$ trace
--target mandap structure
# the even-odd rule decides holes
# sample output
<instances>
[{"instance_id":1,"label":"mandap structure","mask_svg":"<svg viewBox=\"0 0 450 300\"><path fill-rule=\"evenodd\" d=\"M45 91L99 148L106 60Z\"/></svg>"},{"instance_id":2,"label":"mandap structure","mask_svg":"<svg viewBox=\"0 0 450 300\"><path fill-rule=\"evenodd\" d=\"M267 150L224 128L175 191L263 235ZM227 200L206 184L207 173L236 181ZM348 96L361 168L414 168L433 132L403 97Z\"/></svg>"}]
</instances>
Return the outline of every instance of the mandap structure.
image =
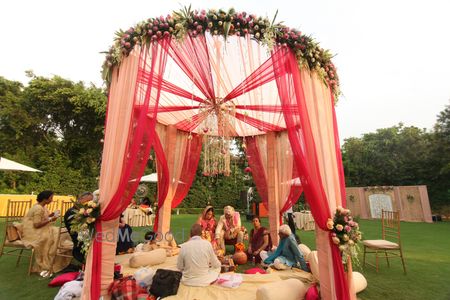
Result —
<instances>
[{"instance_id":1,"label":"mandap structure","mask_svg":"<svg viewBox=\"0 0 450 300\"><path fill-rule=\"evenodd\" d=\"M96 299L105 294L112 279L118 222L118 218L129 203L136 189L142 175L152 147L156 154L158 173L158 199L157 230L163 233L170 229L170 210L178 205L187 194L195 175L202 147L206 156L204 175L226 174L230 139L237 136L243 137L246 154L261 196L269 210L269 220L272 237L276 240L280 214L304 192L317 225L316 238L319 255L321 291L323 299L351 299L355 297L344 269L339 248L332 243L326 224L338 205L345 206L345 187L334 106L339 90L338 77L329 52L323 49L310 37L297 30L249 13L222 10L194 11L188 7L164 17L150 18L125 31L118 32L115 42L107 54L102 73L109 87L109 95L100 181L101 216L95 225L97 233L88 254L83 299Z\"/></svg>"}]
</instances>

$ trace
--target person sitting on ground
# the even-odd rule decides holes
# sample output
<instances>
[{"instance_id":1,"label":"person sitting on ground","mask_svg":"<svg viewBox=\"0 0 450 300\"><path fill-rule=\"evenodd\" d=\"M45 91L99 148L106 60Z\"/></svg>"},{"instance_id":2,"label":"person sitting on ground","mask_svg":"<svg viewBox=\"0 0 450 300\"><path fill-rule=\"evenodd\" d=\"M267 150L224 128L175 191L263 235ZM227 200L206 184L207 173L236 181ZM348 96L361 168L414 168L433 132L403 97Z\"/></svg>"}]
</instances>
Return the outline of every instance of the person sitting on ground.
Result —
<instances>
[{"instance_id":1,"label":"person sitting on ground","mask_svg":"<svg viewBox=\"0 0 450 300\"><path fill-rule=\"evenodd\" d=\"M151 207L151 202L149 198L150 197L144 197L141 201L139 207L145 214L149 215L153 214L153 211Z\"/></svg>"},{"instance_id":2,"label":"person sitting on ground","mask_svg":"<svg viewBox=\"0 0 450 300\"><path fill-rule=\"evenodd\" d=\"M309 272L309 269L304 258L302 253L299 249L294 236L291 231L288 225L285 224L280 226L279 231L280 242L277 248L274 252L261 251L260 256L264 263L273 265L274 268L281 270L287 269L292 267L296 267L308 272Z\"/></svg>"},{"instance_id":3,"label":"person sitting on ground","mask_svg":"<svg viewBox=\"0 0 450 300\"><path fill-rule=\"evenodd\" d=\"M219 248L225 253L225 245L227 241L234 243L241 243L243 242L245 230L242 226L239 212L236 212L233 207L229 206L224 206L224 215L221 216L217 224L215 235L216 240Z\"/></svg>"},{"instance_id":4,"label":"person sitting on ground","mask_svg":"<svg viewBox=\"0 0 450 300\"><path fill-rule=\"evenodd\" d=\"M182 245L180 253L177 262L177 267L183 274L181 282L185 285L190 286L207 286L216 281L220 273L221 265L220 261L217 258L212 247L211 243L201 238L202 228L200 224L194 224L191 228L190 239Z\"/></svg>"},{"instance_id":5,"label":"person sitting on ground","mask_svg":"<svg viewBox=\"0 0 450 300\"><path fill-rule=\"evenodd\" d=\"M33 247L35 261L32 267L32 272L40 272L42 277L46 277L51 275L50 270L54 272L59 272L70 264L71 258L69 257L55 256L59 232L59 228L53 226L59 215L59 210L51 213L47 210L46 206L52 202L54 193L48 190L45 190L37 195L37 203L31 207L23 219L23 230L21 239L25 247ZM70 244L70 237L67 233L60 236L60 245L67 240Z\"/></svg>"},{"instance_id":6,"label":"person sitting on ground","mask_svg":"<svg viewBox=\"0 0 450 300\"><path fill-rule=\"evenodd\" d=\"M143 246L138 245L140 251L146 252L161 248L166 250L167 257L175 256L179 253L180 249L177 244L173 235L169 232L163 237L152 231L150 231L145 234L146 243L142 245Z\"/></svg>"},{"instance_id":7,"label":"person sitting on ground","mask_svg":"<svg viewBox=\"0 0 450 300\"><path fill-rule=\"evenodd\" d=\"M269 231L265 227L261 226L260 219L257 215L252 220L254 228L251 230L250 235L249 245L247 251L247 255L249 260L255 259L254 260L255 263L260 263L261 259L260 255L261 251L270 251L272 247L272 242Z\"/></svg>"},{"instance_id":8,"label":"person sitting on ground","mask_svg":"<svg viewBox=\"0 0 450 300\"><path fill-rule=\"evenodd\" d=\"M132 240L132 228L125 222L123 213L122 215L121 213L118 231L118 237L116 249L116 255L135 252L134 251L134 244Z\"/></svg>"},{"instance_id":9,"label":"person sitting on ground","mask_svg":"<svg viewBox=\"0 0 450 300\"><path fill-rule=\"evenodd\" d=\"M214 214L214 208L211 206L207 206L203 211L203 212L199 217L197 221L197 224L201 225L202 229L202 233L201 237L204 239L210 241L208 242L213 242L216 228L216 222Z\"/></svg>"},{"instance_id":10,"label":"person sitting on ground","mask_svg":"<svg viewBox=\"0 0 450 300\"><path fill-rule=\"evenodd\" d=\"M70 234L70 236L74 245L72 252L73 257L78 261L83 264L85 263L85 255L81 252L82 246L82 242L78 241L78 233L71 230L71 223L73 218L76 213L76 205L67 210L64 216L64 222L65 226ZM77 202L81 204L84 204L88 202L93 200L93 193L89 192L84 192L78 197Z\"/></svg>"}]
</instances>

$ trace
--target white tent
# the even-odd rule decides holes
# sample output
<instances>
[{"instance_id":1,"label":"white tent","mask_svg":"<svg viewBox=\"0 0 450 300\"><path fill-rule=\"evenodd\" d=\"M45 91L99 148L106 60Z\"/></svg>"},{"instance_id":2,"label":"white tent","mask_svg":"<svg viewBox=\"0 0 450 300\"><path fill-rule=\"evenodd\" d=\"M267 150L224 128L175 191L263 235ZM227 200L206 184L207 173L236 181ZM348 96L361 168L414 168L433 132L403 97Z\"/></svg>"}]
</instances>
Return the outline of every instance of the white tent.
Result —
<instances>
[{"instance_id":1,"label":"white tent","mask_svg":"<svg viewBox=\"0 0 450 300\"><path fill-rule=\"evenodd\" d=\"M42 171L29 167L13 161L7 159L2 157L0 157L0 170L12 170L21 171L38 172L42 172Z\"/></svg>"},{"instance_id":2,"label":"white tent","mask_svg":"<svg viewBox=\"0 0 450 300\"><path fill-rule=\"evenodd\" d=\"M141 177L140 183L141 182L156 182L158 181L157 174L158 173L151 173L153 174L146 175Z\"/></svg>"}]
</instances>

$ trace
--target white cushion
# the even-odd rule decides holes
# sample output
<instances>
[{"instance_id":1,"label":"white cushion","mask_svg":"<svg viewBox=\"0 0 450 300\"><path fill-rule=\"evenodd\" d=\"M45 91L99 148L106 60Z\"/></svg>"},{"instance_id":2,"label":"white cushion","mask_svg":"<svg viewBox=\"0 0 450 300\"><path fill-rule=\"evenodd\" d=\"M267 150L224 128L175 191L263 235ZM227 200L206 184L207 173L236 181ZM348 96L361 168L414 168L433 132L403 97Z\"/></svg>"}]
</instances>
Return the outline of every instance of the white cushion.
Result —
<instances>
[{"instance_id":1,"label":"white cushion","mask_svg":"<svg viewBox=\"0 0 450 300\"><path fill-rule=\"evenodd\" d=\"M308 262L312 273L316 280L319 280L319 268L318 255L317 251L311 251L308 256L307 259Z\"/></svg>"},{"instance_id":2,"label":"white cushion","mask_svg":"<svg viewBox=\"0 0 450 300\"><path fill-rule=\"evenodd\" d=\"M135 268L157 265L165 262L166 260L166 250L164 249L157 249L147 252L141 252L133 253L133 254L130 258L129 263L130 267Z\"/></svg>"},{"instance_id":3,"label":"white cushion","mask_svg":"<svg viewBox=\"0 0 450 300\"><path fill-rule=\"evenodd\" d=\"M292 300L304 299L307 289L307 287L299 279L292 279L283 280L269 283L259 286L256 292L256 300L271 300L275 299Z\"/></svg>"},{"instance_id":4,"label":"white cushion","mask_svg":"<svg viewBox=\"0 0 450 300\"><path fill-rule=\"evenodd\" d=\"M298 247L300 251L303 255L305 259L306 259L311 251L309 247L304 244L299 244Z\"/></svg>"},{"instance_id":5,"label":"white cushion","mask_svg":"<svg viewBox=\"0 0 450 300\"><path fill-rule=\"evenodd\" d=\"M364 245L370 248L393 249L398 249L399 247L399 245L395 243L385 240L365 240L361 242L364 244L362 245Z\"/></svg>"},{"instance_id":6,"label":"white cushion","mask_svg":"<svg viewBox=\"0 0 450 300\"><path fill-rule=\"evenodd\" d=\"M358 293L364 290L367 286L367 281L363 275L361 273L357 272L353 272L352 275L355 292Z\"/></svg>"}]
</instances>

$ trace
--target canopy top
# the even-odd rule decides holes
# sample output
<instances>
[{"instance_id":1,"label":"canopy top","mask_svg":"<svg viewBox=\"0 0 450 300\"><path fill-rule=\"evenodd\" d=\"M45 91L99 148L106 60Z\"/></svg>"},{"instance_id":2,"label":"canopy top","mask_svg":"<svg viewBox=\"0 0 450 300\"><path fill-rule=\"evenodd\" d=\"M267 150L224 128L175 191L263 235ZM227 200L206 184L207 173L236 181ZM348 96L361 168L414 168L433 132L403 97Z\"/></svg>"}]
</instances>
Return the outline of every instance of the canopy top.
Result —
<instances>
[{"instance_id":1,"label":"canopy top","mask_svg":"<svg viewBox=\"0 0 450 300\"><path fill-rule=\"evenodd\" d=\"M276 79L280 70L275 70L274 53L281 47L288 47L294 54L301 69L308 70L323 81L336 97L339 93L339 80L329 51L322 49L314 39L297 30L275 22L276 15L272 20L243 12L237 12L233 9L225 10L191 10L190 6L165 17L151 18L141 22L125 31L118 31L114 45L110 48L103 66L103 78L109 83L113 67L120 67L121 62L135 50L147 48L152 43L158 43L168 39L170 45L163 50L169 53L163 73L158 75L155 70L143 75L148 85L160 85L160 94L157 110L157 121L164 125L173 125L180 130L214 136L251 136L263 134L269 131L281 131L286 129L284 113L298 114L298 107L281 107ZM146 55L142 63L148 66L152 64L150 55Z\"/></svg>"}]
</instances>

